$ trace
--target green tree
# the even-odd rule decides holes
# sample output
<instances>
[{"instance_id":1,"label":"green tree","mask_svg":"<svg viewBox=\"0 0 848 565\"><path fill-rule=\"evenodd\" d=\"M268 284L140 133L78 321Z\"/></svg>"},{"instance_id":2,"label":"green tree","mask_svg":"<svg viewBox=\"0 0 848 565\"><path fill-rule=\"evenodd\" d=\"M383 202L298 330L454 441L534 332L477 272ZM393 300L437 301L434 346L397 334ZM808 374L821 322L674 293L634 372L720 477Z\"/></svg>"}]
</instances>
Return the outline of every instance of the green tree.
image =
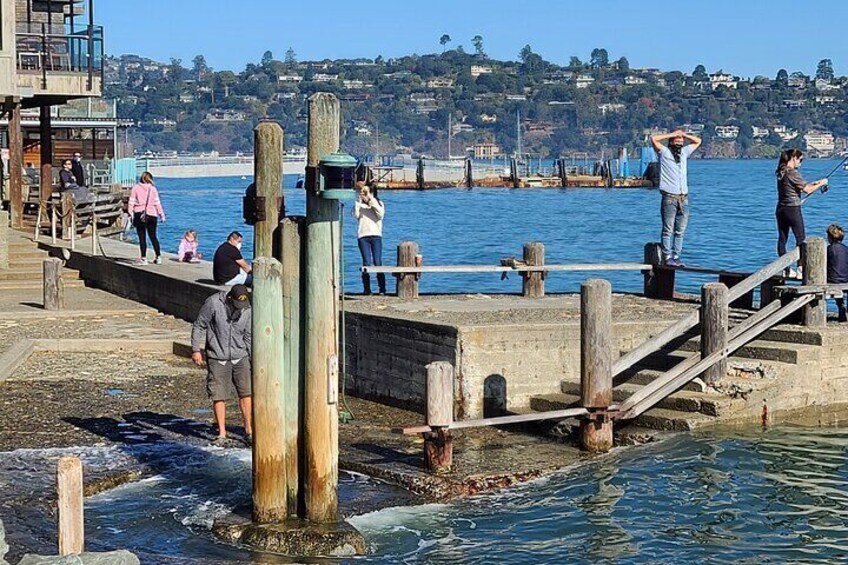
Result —
<instances>
[{"instance_id":1,"label":"green tree","mask_svg":"<svg viewBox=\"0 0 848 565\"><path fill-rule=\"evenodd\" d=\"M483 44L483 37L480 35L475 35L472 39L472 43L475 49L475 53L482 56L485 55Z\"/></svg>"},{"instance_id":2,"label":"green tree","mask_svg":"<svg viewBox=\"0 0 848 565\"><path fill-rule=\"evenodd\" d=\"M572 69L578 69L583 67L583 63L578 56L571 56L570 59L568 67Z\"/></svg>"},{"instance_id":3,"label":"green tree","mask_svg":"<svg viewBox=\"0 0 848 565\"><path fill-rule=\"evenodd\" d=\"M264 53L261 60L261 66L266 67L273 61L273 56L272 51L268 50L264 52Z\"/></svg>"},{"instance_id":4,"label":"green tree","mask_svg":"<svg viewBox=\"0 0 848 565\"><path fill-rule=\"evenodd\" d=\"M785 85L788 81L788 76L789 78L788 72L784 69L780 69L777 73L775 78L776 82L782 85Z\"/></svg>"},{"instance_id":5,"label":"green tree","mask_svg":"<svg viewBox=\"0 0 848 565\"><path fill-rule=\"evenodd\" d=\"M631 69L630 68L629 62L627 58L622 56L617 62L618 71L627 72Z\"/></svg>"},{"instance_id":6,"label":"green tree","mask_svg":"<svg viewBox=\"0 0 848 565\"><path fill-rule=\"evenodd\" d=\"M704 80L707 78L707 74L706 69L703 65L699 64L694 68L692 75L696 80Z\"/></svg>"},{"instance_id":7,"label":"green tree","mask_svg":"<svg viewBox=\"0 0 848 565\"><path fill-rule=\"evenodd\" d=\"M519 51L519 57L522 62L526 63L528 57L533 54L532 48L528 43Z\"/></svg>"},{"instance_id":8,"label":"green tree","mask_svg":"<svg viewBox=\"0 0 848 565\"><path fill-rule=\"evenodd\" d=\"M201 80L206 73L210 71L210 70L203 55L196 55L193 60L193 71L197 79Z\"/></svg>"},{"instance_id":9,"label":"green tree","mask_svg":"<svg viewBox=\"0 0 848 565\"><path fill-rule=\"evenodd\" d=\"M448 34L443 34L440 38L440 44L442 48L443 53L446 49L446 45L452 41L450 35Z\"/></svg>"},{"instance_id":10,"label":"green tree","mask_svg":"<svg viewBox=\"0 0 848 565\"><path fill-rule=\"evenodd\" d=\"M823 80L831 80L834 78L834 74L833 67L831 59L824 59L818 62L815 78Z\"/></svg>"},{"instance_id":11,"label":"green tree","mask_svg":"<svg viewBox=\"0 0 848 565\"><path fill-rule=\"evenodd\" d=\"M289 47L285 53L284 63L288 69L292 69L296 66L297 62L296 54L292 47Z\"/></svg>"},{"instance_id":12,"label":"green tree","mask_svg":"<svg viewBox=\"0 0 848 565\"><path fill-rule=\"evenodd\" d=\"M590 65L594 68L598 69L600 68L604 68L609 66L609 56L607 50L603 48L596 48L592 50L590 60Z\"/></svg>"}]
</instances>

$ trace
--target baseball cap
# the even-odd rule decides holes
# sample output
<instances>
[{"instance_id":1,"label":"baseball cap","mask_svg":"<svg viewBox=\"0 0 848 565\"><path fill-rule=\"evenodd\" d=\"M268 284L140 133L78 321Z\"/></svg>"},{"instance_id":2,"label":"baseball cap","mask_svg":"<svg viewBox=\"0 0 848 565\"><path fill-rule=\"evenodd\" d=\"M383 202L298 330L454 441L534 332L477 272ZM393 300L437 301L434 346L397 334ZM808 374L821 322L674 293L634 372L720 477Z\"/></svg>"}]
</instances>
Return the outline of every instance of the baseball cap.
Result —
<instances>
[{"instance_id":1,"label":"baseball cap","mask_svg":"<svg viewBox=\"0 0 848 565\"><path fill-rule=\"evenodd\" d=\"M241 284L237 284L232 287L228 294L229 297L232 301L235 307L241 309L245 309L250 307L250 299L247 287Z\"/></svg>"}]
</instances>

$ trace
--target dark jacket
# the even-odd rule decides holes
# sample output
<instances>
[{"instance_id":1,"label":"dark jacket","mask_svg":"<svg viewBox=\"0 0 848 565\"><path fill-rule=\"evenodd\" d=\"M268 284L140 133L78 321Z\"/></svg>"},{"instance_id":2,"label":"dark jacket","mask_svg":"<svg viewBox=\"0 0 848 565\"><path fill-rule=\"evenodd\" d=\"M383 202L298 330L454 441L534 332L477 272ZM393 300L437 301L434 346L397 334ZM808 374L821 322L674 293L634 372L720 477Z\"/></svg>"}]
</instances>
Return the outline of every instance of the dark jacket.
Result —
<instances>
[{"instance_id":1,"label":"dark jacket","mask_svg":"<svg viewBox=\"0 0 848 565\"><path fill-rule=\"evenodd\" d=\"M85 174L81 162L74 160L72 162L72 173L75 178L78 185L83 187L87 186L85 180Z\"/></svg>"},{"instance_id":2,"label":"dark jacket","mask_svg":"<svg viewBox=\"0 0 848 565\"><path fill-rule=\"evenodd\" d=\"M250 308L239 310L227 306L227 297L228 291L222 291L209 297L204 303L192 327L191 339L193 352L198 352L205 349L208 358L224 361L240 359L251 355L252 339L252 316ZM230 319L230 311L234 311L234 316Z\"/></svg>"},{"instance_id":3,"label":"dark jacket","mask_svg":"<svg viewBox=\"0 0 848 565\"><path fill-rule=\"evenodd\" d=\"M69 171L62 169L59 174L59 178L60 190L63 191L80 188L76 178L71 171Z\"/></svg>"},{"instance_id":4,"label":"dark jacket","mask_svg":"<svg viewBox=\"0 0 848 565\"><path fill-rule=\"evenodd\" d=\"M827 249L827 282L833 284L844 284L848 283L848 248L842 242L834 242L829 245Z\"/></svg>"}]
</instances>

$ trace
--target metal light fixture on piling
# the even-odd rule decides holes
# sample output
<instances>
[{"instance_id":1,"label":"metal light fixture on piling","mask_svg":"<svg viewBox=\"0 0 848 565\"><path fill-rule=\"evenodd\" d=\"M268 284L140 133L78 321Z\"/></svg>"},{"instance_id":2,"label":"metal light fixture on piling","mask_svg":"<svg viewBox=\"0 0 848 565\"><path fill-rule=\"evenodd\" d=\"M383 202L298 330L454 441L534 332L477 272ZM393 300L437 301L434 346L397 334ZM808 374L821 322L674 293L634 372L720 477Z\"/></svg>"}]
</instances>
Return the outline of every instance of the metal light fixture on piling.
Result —
<instances>
[{"instance_id":1,"label":"metal light fixture on piling","mask_svg":"<svg viewBox=\"0 0 848 565\"><path fill-rule=\"evenodd\" d=\"M355 172L358 161L351 155L339 152L325 155L321 159L318 167L319 181L316 188L318 195L322 198L332 200L352 200L356 198L355 183Z\"/></svg>"}]
</instances>

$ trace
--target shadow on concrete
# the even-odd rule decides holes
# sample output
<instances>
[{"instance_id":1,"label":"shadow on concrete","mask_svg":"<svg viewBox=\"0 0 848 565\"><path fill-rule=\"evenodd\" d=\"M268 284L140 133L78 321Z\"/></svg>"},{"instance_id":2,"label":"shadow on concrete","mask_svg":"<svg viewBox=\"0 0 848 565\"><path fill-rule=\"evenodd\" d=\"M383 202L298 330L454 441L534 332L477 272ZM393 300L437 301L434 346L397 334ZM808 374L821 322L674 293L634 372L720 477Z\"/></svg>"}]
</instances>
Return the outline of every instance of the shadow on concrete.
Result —
<instances>
[{"instance_id":1,"label":"shadow on concrete","mask_svg":"<svg viewBox=\"0 0 848 565\"><path fill-rule=\"evenodd\" d=\"M369 453L378 456L378 458L369 458L363 457L360 462L375 465L398 464L408 465L419 470L422 468L422 459L420 454L412 455L398 450L369 443L354 443L350 447L360 452Z\"/></svg>"}]
</instances>

